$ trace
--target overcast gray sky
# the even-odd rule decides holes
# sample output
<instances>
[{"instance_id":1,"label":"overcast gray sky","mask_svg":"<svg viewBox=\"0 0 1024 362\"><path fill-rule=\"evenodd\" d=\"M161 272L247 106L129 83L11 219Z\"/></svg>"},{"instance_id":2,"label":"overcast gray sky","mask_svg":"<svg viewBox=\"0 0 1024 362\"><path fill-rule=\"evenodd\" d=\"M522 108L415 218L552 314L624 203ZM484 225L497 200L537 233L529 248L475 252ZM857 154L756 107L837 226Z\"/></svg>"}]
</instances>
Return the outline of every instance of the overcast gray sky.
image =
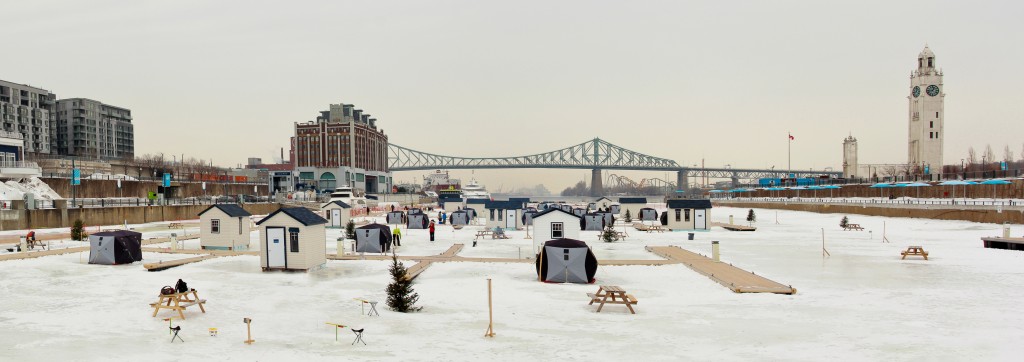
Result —
<instances>
[{"instance_id":1,"label":"overcast gray sky","mask_svg":"<svg viewBox=\"0 0 1024 362\"><path fill-rule=\"evenodd\" d=\"M218 165L242 164L249 155L270 159L286 146L294 123L311 120L331 103L351 103L375 116L393 143L433 153L467 156L511 156L551 150L599 137L627 148L693 165L704 159L708 166L786 167L786 132L793 132L793 168L841 168L841 140L850 132L859 139L862 163L906 162L908 76L927 42L946 74L946 162L958 163L969 146L993 145L1000 157L1005 144L1021 156L1024 113L1020 104L1024 79L1024 33L1020 25L1024 4L1012 1L699 1L518 1L501 3L484 1L31 1L3 3L4 52L0 60L0 79L42 87L63 98L86 97L133 110L138 154L162 152L211 159ZM493 189L544 182L553 192L589 175L587 170L476 171L477 178ZM631 178L664 177L665 173L626 172ZM420 179L418 173L398 173L399 180Z\"/></svg>"}]
</instances>

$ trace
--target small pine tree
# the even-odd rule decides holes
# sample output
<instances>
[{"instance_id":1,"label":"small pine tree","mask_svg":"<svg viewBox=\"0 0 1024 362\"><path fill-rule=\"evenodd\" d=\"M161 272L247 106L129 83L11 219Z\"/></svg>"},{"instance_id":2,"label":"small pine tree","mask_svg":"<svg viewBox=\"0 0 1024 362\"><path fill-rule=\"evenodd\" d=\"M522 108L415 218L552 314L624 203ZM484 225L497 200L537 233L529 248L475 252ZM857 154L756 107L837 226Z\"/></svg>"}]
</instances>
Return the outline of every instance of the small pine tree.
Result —
<instances>
[{"instance_id":1,"label":"small pine tree","mask_svg":"<svg viewBox=\"0 0 1024 362\"><path fill-rule=\"evenodd\" d=\"M756 222L756 215L754 211L755 210L749 209L746 220L748 221L748 224L752 224L752 223Z\"/></svg>"},{"instance_id":2,"label":"small pine tree","mask_svg":"<svg viewBox=\"0 0 1024 362\"><path fill-rule=\"evenodd\" d=\"M628 223L631 222L632 222L632 217L630 211L630 210L627 209L624 216L624 221Z\"/></svg>"},{"instance_id":3,"label":"small pine tree","mask_svg":"<svg viewBox=\"0 0 1024 362\"><path fill-rule=\"evenodd\" d=\"M605 242L613 242L618 240L618 237L614 230L612 225L607 225L603 230L601 234L601 239Z\"/></svg>"},{"instance_id":4,"label":"small pine tree","mask_svg":"<svg viewBox=\"0 0 1024 362\"><path fill-rule=\"evenodd\" d=\"M393 262L389 269L391 275L394 280L386 288L387 298L386 303L394 311L406 313L412 311L417 311L421 308L412 306L417 302L419 296L412 288L412 281L407 278L407 270L403 263L399 262L393 251Z\"/></svg>"},{"instance_id":5,"label":"small pine tree","mask_svg":"<svg viewBox=\"0 0 1024 362\"><path fill-rule=\"evenodd\" d=\"M355 226L354 222L350 219L346 225L345 228L345 233L347 238L350 239L355 239Z\"/></svg>"},{"instance_id":6,"label":"small pine tree","mask_svg":"<svg viewBox=\"0 0 1024 362\"><path fill-rule=\"evenodd\" d=\"M84 224L82 220L76 219L73 224L71 231L71 236L72 240L79 241L84 240L85 236L84 229Z\"/></svg>"},{"instance_id":7,"label":"small pine tree","mask_svg":"<svg viewBox=\"0 0 1024 362\"><path fill-rule=\"evenodd\" d=\"M841 220L839 226L845 229L848 225L848 221L849 221L847 216L844 216Z\"/></svg>"}]
</instances>

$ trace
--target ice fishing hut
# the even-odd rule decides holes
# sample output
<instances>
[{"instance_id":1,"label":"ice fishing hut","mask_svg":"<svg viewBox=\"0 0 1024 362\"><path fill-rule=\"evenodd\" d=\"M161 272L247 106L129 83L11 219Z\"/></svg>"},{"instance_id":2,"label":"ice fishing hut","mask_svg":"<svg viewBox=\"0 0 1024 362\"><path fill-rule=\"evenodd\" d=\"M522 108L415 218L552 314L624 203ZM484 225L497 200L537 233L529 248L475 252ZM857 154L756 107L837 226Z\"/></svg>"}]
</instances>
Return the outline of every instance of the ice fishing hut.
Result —
<instances>
[{"instance_id":1,"label":"ice fishing hut","mask_svg":"<svg viewBox=\"0 0 1024 362\"><path fill-rule=\"evenodd\" d=\"M90 248L89 260L88 264L102 264L106 265L127 264L142 260L141 243L141 233L125 230L120 230L116 231L109 231L94 233L89 235Z\"/></svg>"},{"instance_id":2,"label":"ice fishing hut","mask_svg":"<svg viewBox=\"0 0 1024 362\"><path fill-rule=\"evenodd\" d=\"M631 219L638 220L642 219L640 216L640 210L647 207L647 199L644 197L623 197L619 198L620 210L616 213L624 216L627 210L629 211Z\"/></svg>"},{"instance_id":3,"label":"ice fishing hut","mask_svg":"<svg viewBox=\"0 0 1024 362\"><path fill-rule=\"evenodd\" d=\"M558 207L565 211L568 212L572 213L573 211L573 206L568 204L562 203L558 205L560 206Z\"/></svg>"},{"instance_id":4,"label":"ice fishing hut","mask_svg":"<svg viewBox=\"0 0 1024 362\"><path fill-rule=\"evenodd\" d=\"M332 201L322 206L321 209L324 213L328 222L326 227L333 228L343 228L349 221L351 213L351 206L341 201Z\"/></svg>"},{"instance_id":5,"label":"ice fishing hut","mask_svg":"<svg viewBox=\"0 0 1024 362\"><path fill-rule=\"evenodd\" d=\"M453 195L449 195L439 195L438 201L440 205L443 210L449 213L460 210L465 208L465 201L457 194Z\"/></svg>"},{"instance_id":6,"label":"ice fishing hut","mask_svg":"<svg viewBox=\"0 0 1024 362\"><path fill-rule=\"evenodd\" d=\"M384 253L390 250L392 242L392 233L389 226L381 224L370 224L356 228L355 232L356 236L356 243L355 252L372 253Z\"/></svg>"},{"instance_id":7,"label":"ice fishing hut","mask_svg":"<svg viewBox=\"0 0 1024 362\"><path fill-rule=\"evenodd\" d=\"M667 201L667 205L668 209L666 213L667 229L674 230L708 230L708 210L712 208L710 200L706 199L673 199Z\"/></svg>"},{"instance_id":8,"label":"ice fishing hut","mask_svg":"<svg viewBox=\"0 0 1024 362\"><path fill-rule=\"evenodd\" d=\"M578 283L585 284L594 282L598 264L598 260L586 243L579 240L562 238L545 242L535 261L535 267L541 281L555 283Z\"/></svg>"},{"instance_id":9,"label":"ice fishing hut","mask_svg":"<svg viewBox=\"0 0 1024 362\"><path fill-rule=\"evenodd\" d=\"M386 223L390 225L395 225L402 224L406 223L405 213L401 211L391 211L386 214Z\"/></svg>"},{"instance_id":10,"label":"ice fishing hut","mask_svg":"<svg viewBox=\"0 0 1024 362\"><path fill-rule=\"evenodd\" d=\"M485 214L487 218L486 228L491 229L497 227L505 229L519 229L522 225L521 218L522 206L522 202L512 201L491 201L485 204Z\"/></svg>"},{"instance_id":11,"label":"ice fishing hut","mask_svg":"<svg viewBox=\"0 0 1024 362\"><path fill-rule=\"evenodd\" d=\"M658 221L658 213L655 209L651 208L645 208L638 209L638 216L633 216L634 219L638 219L642 221Z\"/></svg>"},{"instance_id":12,"label":"ice fishing hut","mask_svg":"<svg viewBox=\"0 0 1024 362\"><path fill-rule=\"evenodd\" d=\"M469 198L471 199L466 199L465 203L466 209L470 209L474 210L475 214L470 216L474 217L483 217L486 213L485 204L491 200L486 199L474 198Z\"/></svg>"},{"instance_id":13,"label":"ice fishing hut","mask_svg":"<svg viewBox=\"0 0 1024 362\"><path fill-rule=\"evenodd\" d=\"M247 249L250 243L251 227L250 213L237 204L216 204L207 208L198 214L200 221L200 245L202 249L215 250L230 250Z\"/></svg>"},{"instance_id":14,"label":"ice fishing hut","mask_svg":"<svg viewBox=\"0 0 1024 362\"><path fill-rule=\"evenodd\" d=\"M595 206L595 210L610 210L611 205L615 202L612 200L606 197L602 197L594 201Z\"/></svg>"},{"instance_id":15,"label":"ice fishing hut","mask_svg":"<svg viewBox=\"0 0 1024 362\"><path fill-rule=\"evenodd\" d=\"M470 212L473 210L459 210L461 211L456 211L449 214L449 223L454 226L468 225L471 219L470 216Z\"/></svg>"},{"instance_id":16,"label":"ice fishing hut","mask_svg":"<svg viewBox=\"0 0 1024 362\"><path fill-rule=\"evenodd\" d=\"M264 271L271 270L310 270L326 265L326 220L308 209L300 207L278 209L258 222L261 246L260 251L261 265Z\"/></svg>"},{"instance_id":17,"label":"ice fishing hut","mask_svg":"<svg viewBox=\"0 0 1024 362\"><path fill-rule=\"evenodd\" d=\"M582 208L573 208L571 212L575 215L578 216L582 218L587 212L588 211Z\"/></svg>"},{"instance_id":18,"label":"ice fishing hut","mask_svg":"<svg viewBox=\"0 0 1024 362\"><path fill-rule=\"evenodd\" d=\"M606 225L614 225L615 219L614 215L612 212L608 211L609 212L594 212L594 214L596 214L602 217L603 218Z\"/></svg>"},{"instance_id":19,"label":"ice fishing hut","mask_svg":"<svg viewBox=\"0 0 1024 362\"><path fill-rule=\"evenodd\" d=\"M539 212L535 210L525 209L522 213L522 224L532 226L533 224L533 218L536 214L540 213Z\"/></svg>"},{"instance_id":20,"label":"ice fishing hut","mask_svg":"<svg viewBox=\"0 0 1024 362\"><path fill-rule=\"evenodd\" d=\"M595 213L587 213L582 216L581 225L581 229L589 231L599 231L603 230L606 224L605 220L603 216Z\"/></svg>"},{"instance_id":21,"label":"ice fishing hut","mask_svg":"<svg viewBox=\"0 0 1024 362\"><path fill-rule=\"evenodd\" d=\"M421 212L419 213L414 213L410 212L407 216L406 214L407 221L406 225L408 229L427 229L429 225L429 216Z\"/></svg>"},{"instance_id":22,"label":"ice fishing hut","mask_svg":"<svg viewBox=\"0 0 1024 362\"><path fill-rule=\"evenodd\" d=\"M533 253L540 253L539 249L543 242L550 240L565 238L572 239L578 239L580 236L580 223L581 219L575 215L558 208L551 208L540 212L533 216Z\"/></svg>"}]
</instances>

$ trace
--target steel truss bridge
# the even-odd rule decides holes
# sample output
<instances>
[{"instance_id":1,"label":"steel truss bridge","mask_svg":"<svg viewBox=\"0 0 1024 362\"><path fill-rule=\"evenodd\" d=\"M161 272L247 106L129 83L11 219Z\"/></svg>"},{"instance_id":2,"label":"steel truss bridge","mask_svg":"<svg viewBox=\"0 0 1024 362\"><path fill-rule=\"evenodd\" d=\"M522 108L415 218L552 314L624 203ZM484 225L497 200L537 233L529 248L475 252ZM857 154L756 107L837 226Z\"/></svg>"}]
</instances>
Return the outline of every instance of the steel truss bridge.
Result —
<instances>
[{"instance_id":1,"label":"steel truss bridge","mask_svg":"<svg viewBox=\"0 0 1024 362\"><path fill-rule=\"evenodd\" d=\"M672 160L648 155L619 146L598 138L557 150L524 156L500 157L463 157L440 155L411 149L395 144L388 144L389 171L405 171L447 169L501 169L524 168L573 169L592 169L592 191L598 193L602 188L601 170L670 171L677 173L676 188L686 185L689 177L721 178L735 180L750 181L762 178L786 178L790 173L797 177L818 177L824 175L839 177L842 172L828 171L725 168L686 167Z\"/></svg>"}]
</instances>

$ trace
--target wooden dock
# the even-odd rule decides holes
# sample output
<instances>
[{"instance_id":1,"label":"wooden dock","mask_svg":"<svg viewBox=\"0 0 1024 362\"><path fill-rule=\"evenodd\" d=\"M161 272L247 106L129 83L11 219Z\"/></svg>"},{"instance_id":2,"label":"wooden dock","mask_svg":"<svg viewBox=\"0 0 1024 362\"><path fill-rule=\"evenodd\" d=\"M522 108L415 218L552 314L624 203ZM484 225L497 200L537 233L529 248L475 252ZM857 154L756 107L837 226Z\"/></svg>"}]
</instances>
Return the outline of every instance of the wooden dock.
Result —
<instances>
[{"instance_id":1,"label":"wooden dock","mask_svg":"<svg viewBox=\"0 0 1024 362\"><path fill-rule=\"evenodd\" d=\"M71 253L89 251L91 246L85 246L60 249L56 249L40 251L33 251L17 253L0 254L0 261L15 260L28 259L46 256L66 254ZM169 242L171 238L150 238L142 241L142 245L156 244ZM199 237L199 235L192 235L176 239L178 240L184 240L195 239Z\"/></svg>"},{"instance_id":2,"label":"wooden dock","mask_svg":"<svg viewBox=\"0 0 1024 362\"><path fill-rule=\"evenodd\" d=\"M709 223L712 226L718 226L731 231L756 231L756 227L732 224L716 222Z\"/></svg>"},{"instance_id":3,"label":"wooden dock","mask_svg":"<svg viewBox=\"0 0 1024 362\"><path fill-rule=\"evenodd\" d=\"M647 250L670 260L678 261L695 271L708 277L737 293L761 293L796 294L796 289L757 275L723 262L717 261L702 255L685 250L676 246L668 246L658 247L648 246Z\"/></svg>"},{"instance_id":4,"label":"wooden dock","mask_svg":"<svg viewBox=\"0 0 1024 362\"><path fill-rule=\"evenodd\" d=\"M1024 250L1024 238L1014 237L982 237L983 245L985 248L989 248L1011 250Z\"/></svg>"}]
</instances>

